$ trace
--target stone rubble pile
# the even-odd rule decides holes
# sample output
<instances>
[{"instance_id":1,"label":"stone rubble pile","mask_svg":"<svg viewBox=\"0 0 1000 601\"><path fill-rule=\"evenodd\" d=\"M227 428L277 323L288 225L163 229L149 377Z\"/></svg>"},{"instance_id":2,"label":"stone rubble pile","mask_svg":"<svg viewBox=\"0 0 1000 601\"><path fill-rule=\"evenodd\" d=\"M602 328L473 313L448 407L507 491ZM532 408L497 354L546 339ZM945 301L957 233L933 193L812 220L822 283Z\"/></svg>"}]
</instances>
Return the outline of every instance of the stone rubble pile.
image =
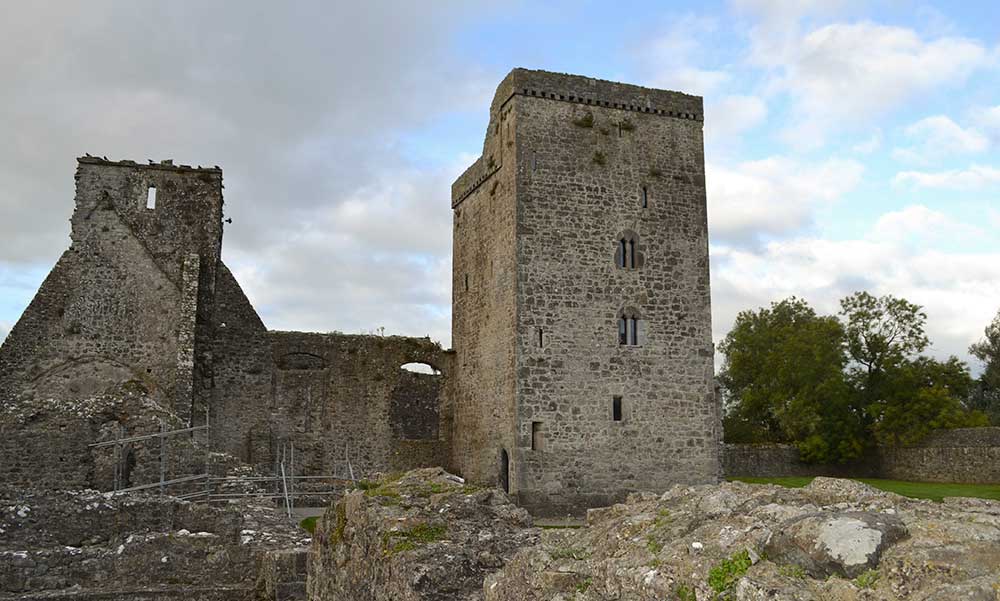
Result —
<instances>
[{"instance_id":1,"label":"stone rubble pile","mask_svg":"<svg viewBox=\"0 0 1000 601\"><path fill-rule=\"evenodd\" d=\"M488 577L484 585L486 601L674 601L736 600L741 601L996 601L1000 598L1000 502L971 499L947 499L942 503L909 499L847 480L818 478L802 490L731 482L712 486L675 486L663 495L635 494L626 503L589 512L587 527L546 531L537 546L522 551L499 572Z\"/></svg>"}]
</instances>

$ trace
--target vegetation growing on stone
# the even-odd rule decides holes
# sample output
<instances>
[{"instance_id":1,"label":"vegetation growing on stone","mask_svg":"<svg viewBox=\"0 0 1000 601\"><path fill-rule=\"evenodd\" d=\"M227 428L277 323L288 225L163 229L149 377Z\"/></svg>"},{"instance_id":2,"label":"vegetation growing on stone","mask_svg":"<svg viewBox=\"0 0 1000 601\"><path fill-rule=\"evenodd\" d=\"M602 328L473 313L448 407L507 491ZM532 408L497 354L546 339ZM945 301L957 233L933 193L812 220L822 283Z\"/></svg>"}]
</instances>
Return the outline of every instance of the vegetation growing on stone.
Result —
<instances>
[{"instance_id":1,"label":"vegetation growing on stone","mask_svg":"<svg viewBox=\"0 0 1000 601\"><path fill-rule=\"evenodd\" d=\"M779 567L779 573L783 576L793 578L802 579L806 577L806 572L801 566L794 564L787 564Z\"/></svg>"},{"instance_id":2,"label":"vegetation growing on stone","mask_svg":"<svg viewBox=\"0 0 1000 601\"><path fill-rule=\"evenodd\" d=\"M635 126L630 119L624 119L619 124L622 131L631 131L635 130Z\"/></svg>"},{"instance_id":3,"label":"vegetation growing on stone","mask_svg":"<svg viewBox=\"0 0 1000 601\"><path fill-rule=\"evenodd\" d=\"M601 165L605 165L607 161L605 153L597 149L592 156L592 161L596 164Z\"/></svg>"},{"instance_id":4,"label":"vegetation growing on stone","mask_svg":"<svg viewBox=\"0 0 1000 601\"><path fill-rule=\"evenodd\" d=\"M383 540L384 553L391 555L416 549L421 546L444 538L448 527L444 524L432 524L422 523L414 526L409 529L397 532L386 533Z\"/></svg>"},{"instance_id":5,"label":"vegetation growing on stone","mask_svg":"<svg viewBox=\"0 0 1000 601\"><path fill-rule=\"evenodd\" d=\"M677 601L697 601L696 594L694 590L686 585L679 585L676 590Z\"/></svg>"},{"instance_id":6,"label":"vegetation growing on stone","mask_svg":"<svg viewBox=\"0 0 1000 601\"><path fill-rule=\"evenodd\" d=\"M346 513L346 509L343 501L338 501L335 508L335 523L333 531L331 533L329 541L331 545L335 545L342 540L347 523Z\"/></svg>"},{"instance_id":7,"label":"vegetation growing on stone","mask_svg":"<svg viewBox=\"0 0 1000 601\"><path fill-rule=\"evenodd\" d=\"M590 553L589 549L566 546L567 547L559 547L549 552L552 559L566 559L583 560L590 557Z\"/></svg>"},{"instance_id":8,"label":"vegetation growing on stone","mask_svg":"<svg viewBox=\"0 0 1000 601\"><path fill-rule=\"evenodd\" d=\"M854 579L854 584L861 589L868 589L873 588L879 579L880 576L878 570L869 570Z\"/></svg>"},{"instance_id":9,"label":"vegetation growing on stone","mask_svg":"<svg viewBox=\"0 0 1000 601\"><path fill-rule=\"evenodd\" d=\"M592 128L595 122L593 114L588 112L582 116L573 120L573 124L578 127L587 128Z\"/></svg>"},{"instance_id":10,"label":"vegetation growing on stone","mask_svg":"<svg viewBox=\"0 0 1000 601\"><path fill-rule=\"evenodd\" d=\"M707 581L710 587L717 593L721 593L727 590L741 578L744 576L752 564L748 551L744 550L731 556L730 558L723 560L710 569Z\"/></svg>"}]
</instances>

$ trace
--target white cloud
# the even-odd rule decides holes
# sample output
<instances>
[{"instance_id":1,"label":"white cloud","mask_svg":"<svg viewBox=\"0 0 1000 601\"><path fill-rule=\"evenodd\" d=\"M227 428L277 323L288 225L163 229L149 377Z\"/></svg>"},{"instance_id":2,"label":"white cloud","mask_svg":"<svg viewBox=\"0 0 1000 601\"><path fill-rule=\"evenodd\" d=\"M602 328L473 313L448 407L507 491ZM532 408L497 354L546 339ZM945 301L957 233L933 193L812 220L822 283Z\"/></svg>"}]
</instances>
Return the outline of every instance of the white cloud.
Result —
<instances>
[{"instance_id":1,"label":"white cloud","mask_svg":"<svg viewBox=\"0 0 1000 601\"><path fill-rule=\"evenodd\" d=\"M860 184L864 168L862 164L854 160L832 159L816 164L808 164L782 157L773 157L767 159L742 163L734 167L707 164L706 171L710 226L713 239L742 244L752 243L765 236L786 236L798 234L802 228L810 226L815 212L836 201Z\"/></svg>"},{"instance_id":2,"label":"white cloud","mask_svg":"<svg viewBox=\"0 0 1000 601\"><path fill-rule=\"evenodd\" d=\"M991 143L987 137L975 129L962 127L946 116L939 115L925 118L907 127L904 132L909 138L917 140L917 144L907 147L894 149L892 157L902 160L926 164L936 159L952 154L980 153L986 151Z\"/></svg>"},{"instance_id":3,"label":"white cloud","mask_svg":"<svg viewBox=\"0 0 1000 601\"><path fill-rule=\"evenodd\" d=\"M705 122L706 138L722 141L729 137L751 129L762 123L766 118L768 112L766 103L760 97L744 95L733 95L724 97L717 102L710 102L706 108Z\"/></svg>"},{"instance_id":4,"label":"white cloud","mask_svg":"<svg viewBox=\"0 0 1000 601\"><path fill-rule=\"evenodd\" d=\"M875 223L868 237L876 241L892 242L898 244L917 244L924 245L929 241L956 239L980 238L986 235L985 231L977 226L961 222L939 211L933 210L923 205L911 205L900 210L883 214Z\"/></svg>"},{"instance_id":5,"label":"white cloud","mask_svg":"<svg viewBox=\"0 0 1000 601\"><path fill-rule=\"evenodd\" d=\"M465 155L448 168L433 170L405 170L380 173L373 182L346 195L340 202L313 212L281 243L250 252L227 252L225 257L269 328L320 331L370 332L384 326L388 333L429 336L450 345L451 259L451 212L446 198L440 194L473 158Z\"/></svg>"},{"instance_id":6,"label":"white cloud","mask_svg":"<svg viewBox=\"0 0 1000 601\"><path fill-rule=\"evenodd\" d=\"M0 322L0 342L2 342L7 336L10 330L11 325L5 322Z\"/></svg>"},{"instance_id":7,"label":"white cloud","mask_svg":"<svg viewBox=\"0 0 1000 601\"><path fill-rule=\"evenodd\" d=\"M1000 169L983 165L974 165L964 169L933 172L919 171L906 171L898 173L893 179L893 185L901 185L910 184L918 187L963 190L977 190L1000 185Z\"/></svg>"},{"instance_id":8,"label":"white cloud","mask_svg":"<svg viewBox=\"0 0 1000 601\"><path fill-rule=\"evenodd\" d=\"M754 309L792 295L805 298L820 312L830 314L838 312L838 300L858 290L900 296L925 307L928 314L927 331L932 341L931 353L939 357L954 354L968 360L967 346L977 339L1000 305L1000 280L997 276L1000 252L976 254L943 252L925 247L918 251L893 239L881 239L871 231L864 239L834 241L806 237L773 242L756 251L721 245L713 246L713 304L715 336L717 340L726 335L739 310Z\"/></svg>"},{"instance_id":9,"label":"white cloud","mask_svg":"<svg viewBox=\"0 0 1000 601\"><path fill-rule=\"evenodd\" d=\"M798 35L795 23L778 31L758 27L752 35L751 62L772 69L771 92L787 93L794 101L794 121L785 132L785 137L796 146L820 146L830 130L866 124L920 92L962 82L976 69L989 63L989 54L982 44L965 38L948 37L926 40L910 29L865 22L851 24L835 23Z\"/></svg>"},{"instance_id":10,"label":"white cloud","mask_svg":"<svg viewBox=\"0 0 1000 601\"><path fill-rule=\"evenodd\" d=\"M857 153L866 155L877 151L881 146L883 138L882 130L878 127L873 134L868 139L853 146L852 150Z\"/></svg>"},{"instance_id":11,"label":"white cloud","mask_svg":"<svg viewBox=\"0 0 1000 601\"><path fill-rule=\"evenodd\" d=\"M220 165L225 169L226 214L235 222L226 228L224 251L228 264L248 278L248 286L269 326L299 329L371 329L383 324L390 333L444 336L449 294L442 292L441 265L448 261L450 232L437 222L450 219L448 199L451 180L435 168L443 151L431 148L425 156L423 139L446 119L476 119L475 135L449 152L480 149L489 99L504 73L484 70L473 57L455 51L456 37L472 20L487 20L493 10L481 2L438 1L428 5L376 1L365 3L305 1L286 6L248 0L237 11L228 5L180 0L168 6L101 0L84 6L25 3L6 11L0 22L0 128L6 141L0 148L0 268L21 271L40 263L49 267L67 246L67 226L73 203L73 158L84 153L137 160L174 158L178 163ZM21 309L2 297L0 318L13 320ZM374 248L380 253L370 264L359 258ZM431 163L426 172L414 176L415 166Z\"/></svg>"},{"instance_id":12,"label":"white cloud","mask_svg":"<svg viewBox=\"0 0 1000 601\"><path fill-rule=\"evenodd\" d=\"M1000 140L1000 105L981 110L977 117L978 122L990 133L995 136L996 139Z\"/></svg>"},{"instance_id":13,"label":"white cloud","mask_svg":"<svg viewBox=\"0 0 1000 601\"><path fill-rule=\"evenodd\" d=\"M684 15L671 22L670 26L636 49L636 57L643 72L645 85L662 89L673 90L706 97L710 97L731 80L730 74L724 70L704 69L692 66L700 62L704 55L703 41L717 34L717 24L713 19L691 15Z\"/></svg>"}]
</instances>

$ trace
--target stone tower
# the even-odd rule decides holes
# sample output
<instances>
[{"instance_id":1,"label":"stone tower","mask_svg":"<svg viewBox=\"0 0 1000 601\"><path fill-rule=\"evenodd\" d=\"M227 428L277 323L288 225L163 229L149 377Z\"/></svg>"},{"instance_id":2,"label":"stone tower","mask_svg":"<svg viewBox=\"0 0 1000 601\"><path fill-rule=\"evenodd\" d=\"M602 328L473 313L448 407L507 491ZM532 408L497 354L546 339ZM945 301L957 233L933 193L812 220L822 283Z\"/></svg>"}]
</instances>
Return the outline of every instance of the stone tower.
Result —
<instances>
[{"instance_id":1,"label":"stone tower","mask_svg":"<svg viewBox=\"0 0 1000 601\"><path fill-rule=\"evenodd\" d=\"M126 381L141 381L161 403L186 420L201 417L210 378L211 319L222 238L222 170L175 166L169 161L143 166L131 161L114 162L87 156L77 160L75 209L71 221L71 247L65 251L0 349L0 399L32 398L84 398Z\"/></svg>"},{"instance_id":2,"label":"stone tower","mask_svg":"<svg viewBox=\"0 0 1000 601\"><path fill-rule=\"evenodd\" d=\"M719 478L719 413L713 389L713 377L702 105L700 97L576 76L515 69L500 83L493 101L482 155L452 186L454 216L453 345L455 349L453 466L474 482L499 482L536 514L565 513L611 503L636 490L662 490L675 483L711 483Z\"/></svg>"}]
</instances>

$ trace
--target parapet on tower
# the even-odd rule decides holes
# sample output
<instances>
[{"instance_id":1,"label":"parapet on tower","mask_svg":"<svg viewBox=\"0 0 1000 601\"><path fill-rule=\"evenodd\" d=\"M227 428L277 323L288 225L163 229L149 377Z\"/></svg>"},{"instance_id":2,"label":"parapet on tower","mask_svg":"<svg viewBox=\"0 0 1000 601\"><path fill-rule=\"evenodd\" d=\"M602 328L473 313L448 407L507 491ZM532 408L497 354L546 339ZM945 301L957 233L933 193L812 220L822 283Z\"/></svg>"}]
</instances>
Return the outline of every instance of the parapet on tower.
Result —
<instances>
[{"instance_id":1,"label":"parapet on tower","mask_svg":"<svg viewBox=\"0 0 1000 601\"><path fill-rule=\"evenodd\" d=\"M719 477L719 413L712 383L713 376L702 108L701 97L575 76L515 69L501 83L492 104L482 155L454 184L453 344L455 348L453 465L475 482L499 482L535 513L563 513L611 503L636 490L662 490L674 483L714 482Z\"/></svg>"}]
</instances>

